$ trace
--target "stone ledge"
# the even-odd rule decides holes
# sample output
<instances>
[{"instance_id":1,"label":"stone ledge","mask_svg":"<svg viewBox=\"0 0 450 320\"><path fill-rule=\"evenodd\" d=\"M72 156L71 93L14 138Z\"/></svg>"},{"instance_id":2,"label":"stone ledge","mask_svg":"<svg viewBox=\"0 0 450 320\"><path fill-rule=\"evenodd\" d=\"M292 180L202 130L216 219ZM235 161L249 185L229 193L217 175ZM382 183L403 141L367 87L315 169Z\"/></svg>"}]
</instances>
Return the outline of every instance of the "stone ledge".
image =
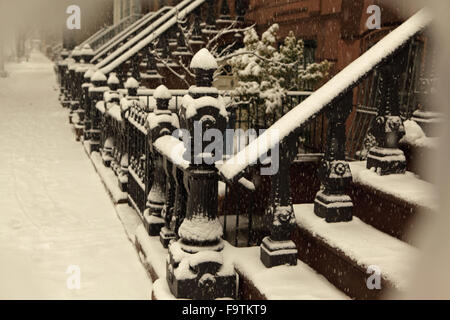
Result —
<instances>
[{"instance_id":1,"label":"stone ledge","mask_svg":"<svg viewBox=\"0 0 450 320\"><path fill-rule=\"evenodd\" d=\"M234 247L227 243L223 252L224 258L232 260L239 276L239 285L238 287L239 299L246 300L255 300L278 299L286 300L317 299L348 299L348 297L337 289L324 278L302 262L298 261L298 266L280 266L272 268L265 268L259 258L260 247L238 248ZM149 237L141 224L136 230L135 245L140 253L141 260L150 276L154 282L166 281L166 266L167 250L162 247L158 237ZM153 298L158 299L162 299L161 293L152 294ZM171 295L164 294L166 298Z\"/></svg>"},{"instance_id":2,"label":"stone ledge","mask_svg":"<svg viewBox=\"0 0 450 320\"><path fill-rule=\"evenodd\" d=\"M409 172L403 175L378 176L375 172L365 169L365 162L351 162L350 164L353 176L351 195L354 205L352 213L366 223L371 225L377 229L401 240L414 245L414 240L411 236L415 230L416 226L420 224L422 219L429 219L434 217L438 214L437 207L438 202L437 193L433 185L416 177L413 173Z\"/></svg>"},{"instance_id":3,"label":"stone ledge","mask_svg":"<svg viewBox=\"0 0 450 320\"><path fill-rule=\"evenodd\" d=\"M419 250L364 223L355 216L351 222L335 223L328 223L314 214L312 204L294 205L298 228L294 229L293 239L299 251L299 258L328 279L333 284L351 297L357 299L379 299L388 289L394 292L406 290L411 277L410 273L419 255ZM367 274L368 266L378 266L381 271L381 290L368 290L366 280L374 272Z\"/></svg>"}]
</instances>

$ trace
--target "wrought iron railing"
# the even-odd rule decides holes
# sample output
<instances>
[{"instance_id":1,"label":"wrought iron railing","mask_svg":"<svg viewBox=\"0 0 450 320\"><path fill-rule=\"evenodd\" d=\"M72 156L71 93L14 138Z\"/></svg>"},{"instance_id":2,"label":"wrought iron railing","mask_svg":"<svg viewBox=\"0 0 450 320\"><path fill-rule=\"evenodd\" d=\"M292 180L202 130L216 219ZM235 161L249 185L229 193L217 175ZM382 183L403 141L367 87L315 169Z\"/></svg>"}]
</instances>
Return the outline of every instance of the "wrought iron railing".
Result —
<instances>
[{"instance_id":1,"label":"wrought iron railing","mask_svg":"<svg viewBox=\"0 0 450 320\"><path fill-rule=\"evenodd\" d=\"M151 92L139 90L135 80L131 79L126 83L126 97L120 101L120 116L113 121L102 109L101 103L108 91L120 92L119 88L112 88L100 71L84 80L93 84L85 87L85 138L89 139L94 151L109 152L108 134L114 137L121 134L126 140L121 152L128 154L128 193L130 202L138 211L149 234L153 236L159 235L164 246L171 242L167 267L167 282L177 298L207 298L234 297L236 290L236 276L220 253L224 246L221 239L223 231L227 234L227 225L234 229L234 245L241 245L240 226L248 235L247 244L253 244L251 232L255 225L252 209L244 216L237 214L229 219L229 212L225 206L222 227L219 215L219 179L226 184L224 206L229 204L227 193L231 190L238 190L240 202L252 202L252 198L245 199L243 194L250 194L257 189L257 179L262 177L258 170L278 162L278 169L270 174L271 188L268 207L264 216L267 235L261 243L261 262L268 267L283 264L296 264L297 252L290 238L295 221L292 202L290 169L299 152L299 145L305 144L305 152L324 151L319 170L319 176L322 186L318 191L314 203L314 213L328 222L344 222L352 219L352 203L347 190L352 178L346 155L346 124L354 105L354 89L365 81L377 82L375 136L377 145L369 151L367 168L373 168L380 174L401 173L405 171L404 155L398 148L398 141L402 134L401 103L402 73L410 62L409 44L431 22L431 16L423 9L385 37L315 92L288 95L288 99L298 99L299 104L290 110L254 140L220 165L216 162L206 162L215 154L207 152L203 143L199 151L193 147L194 121L200 122L221 132L226 129L226 117L228 113L222 100L217 100L220 92L211 88L214 68L202 68L200 62L194 64L196 86L187 92L172 93L162 86ZM75 97L81 93L71 83L65 72L65 89L70 97ZM241 115L243 108L238 106L231 127L246 127ZM124 124L124 134L115 129L117 119ZM172 135L177 128L185 129L181 137ZM264 154L270 155L271 161L260 161ZM214 59L202 50L201 58ZM217 284L221 290L209 290ZM182 102L178 99L182 94L186 97ZM200 163L194 163L193 159L201 159ZM277 139L269 139L273 134Z\"/></svg>"}]
</instances>

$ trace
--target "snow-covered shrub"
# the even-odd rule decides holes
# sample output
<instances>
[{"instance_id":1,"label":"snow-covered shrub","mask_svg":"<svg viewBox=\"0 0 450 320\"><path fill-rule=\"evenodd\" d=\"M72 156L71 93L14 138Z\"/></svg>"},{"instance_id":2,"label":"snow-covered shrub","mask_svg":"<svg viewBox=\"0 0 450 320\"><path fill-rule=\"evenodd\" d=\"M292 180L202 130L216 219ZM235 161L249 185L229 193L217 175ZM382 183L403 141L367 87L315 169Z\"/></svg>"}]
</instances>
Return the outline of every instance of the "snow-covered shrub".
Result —
<instances>
[{"instance_id":1,"label":"snow-covered shrub","mask_svg":"<svg viewBox=\"0 0 450 320\"><path fill-rule=\"evenodd\" d=\"M314 87L327 76L331 65L328 61L306 64L304 62L304 45L302 40L296 38L293 32L288 35L281 46L277 50L277 33L279 29L278 24L273 24L264 32L260 38L254 28L244 31L244 47L235 52L228 61L238 82L232 94L237 103L246 103L250 104L249 116L251 125L255 127L270 126L274 119L278 119L281 115L281 108L288 91L299 91ZM285 105L284 111L288 110Z\"/></svg>"}]
</instances>

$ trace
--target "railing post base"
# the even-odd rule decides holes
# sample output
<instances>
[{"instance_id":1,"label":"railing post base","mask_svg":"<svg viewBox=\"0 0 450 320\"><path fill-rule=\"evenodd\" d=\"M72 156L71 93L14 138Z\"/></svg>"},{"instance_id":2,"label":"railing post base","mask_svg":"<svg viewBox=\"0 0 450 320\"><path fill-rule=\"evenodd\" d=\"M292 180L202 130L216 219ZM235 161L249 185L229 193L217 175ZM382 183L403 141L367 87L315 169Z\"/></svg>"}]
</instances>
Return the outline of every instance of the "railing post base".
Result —
<instances>
[{"instance_id":1,"label":"railing post base","mask_svg":"<svg viewBox=\"0 0 450 320\"><path fill-rule=\"evenodd\" d=\"M379 175L402 174L406 173L406 159L404 154L402 150L396 148L394 149L387 148L373 147L369 152L367 159L367 169L374 169Z\"/></svg>"},{"instance_id":2,"label":"railing post base","mask_svg":"<svg viewBox=\"0 0 450 320\"><path fill-rule=\"evenodd\" d=\"M176 298L181 299L210 300L221 298L237 298L237 277L232 263L224 263L220 247L223 247L223 243L219 244L217 251L208 250L191 253L186 252L191 246L184 247L183 242L179 241L171 244L169 248L169 258L167 261L167 282L172 293Z\"/></svg>"},{"instance_id":3,"label":"railing post base","mask_svg":"<svg viewBox=\"0 0 450 320\"><path fill-rule=\"evenodd\" d=\"M316 196L314 203L314 212L318 217L325 218L326 222L332 223L335 222L344 222L352 220L352 216L353 204L350 196L346 195L337 195L327 194L322 191L319 191Z\"/></svg>"},{"instance_id":4,"label":"railing post base","mask_svg":"<svg viewBox=\"0 0 450 320\"><path fill-rule=\"evenodd\" d=\"M347 193L352 181L352 176L351 169L346 159L345 151L346 149L346 121L351 111L353 95L349 92L333 105L327 112L328 123L327 138L324 157L321 162L318 173L322 185L321 189L316 195L314 202L314 212L316 216L324 218L327 223L347 222L352 220L353 203L350 197Z\"/></svg>"},{"instance_id":5,"label":"railing post base","mask_svg":"<svg viewBox=\"0 0 450 320\"><path fill-rule=\"evenodd\" d=\"M297 258L298 252L295 244L292 240L282 241L274 241L269 237L265 237L262 242L260 249L260 259L265 267L269 268L281 265L297 265Z\"/></svg>"},{"instance_id":6,"label":"railing post base","mask_svg":"<svg viewBox=\"0 0 450 320\"><path fill-rule=\"evenodd\" d=\"M160 241L164 248L168 248L169 245L171 241L176 239L176 234L172 231L166 227L165 226L161 228L160 235Z\"/></svg>"},{"instance_id":7,"label":"railing post base","mask_svg":"<svg viewBox=\"0 0 450 320\"><path fill-rule=\"evenodd\" d=\"M160 233L165 224L164 220L162 217L154 215L150 213L151 209L147 209L144 213L144 218L143 220L144 226L148 232L149 236L159 236Z\"/></svg>"}]
</instances>

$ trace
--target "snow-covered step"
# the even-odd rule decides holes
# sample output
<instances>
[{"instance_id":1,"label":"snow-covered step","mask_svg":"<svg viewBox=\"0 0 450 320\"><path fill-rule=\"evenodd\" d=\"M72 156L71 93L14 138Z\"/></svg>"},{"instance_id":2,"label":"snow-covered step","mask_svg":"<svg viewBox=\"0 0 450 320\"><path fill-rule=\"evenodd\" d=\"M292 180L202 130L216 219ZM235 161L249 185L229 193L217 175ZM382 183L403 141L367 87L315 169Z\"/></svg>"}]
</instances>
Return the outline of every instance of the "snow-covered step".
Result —
<instances>
[{"instance_id":1,"label":"snow-covered step","mask_svg":"<svg viewBox=\"0 0 450 320\"><path fill-rule=\"evenodd\" d=\"M349 299L349 297L335 287L326 279L300 260L296 266L279 266L271 268L266 268L262 263L260 259L260 247L236 248L228 244L224 250L224 257L234 261L235 267L240 276L240 283L239 288L241 295L248 299L290 300L336 300ZM254 292L258 296L249 296Z\"/></svg>"},{"instance_id":2,"label":"snow-covered step","mask_svg":"<svg viewBox=\"0 0 450 320\"><path fill-rule=\"evenodd\" d=\"M92 152L90 155L90 158L104 185L112 199L114 204L123 203L127 203L127 199L128 195L127 193L120 190L119 186L118 179L112 170L112 169L104 166L102 160L100 153L96 152Z\"/></svg>"},{"instance_id":3,"label":"snow-covered step","mask_svg":"<svg viewBox=\"0 0 450 320\"><path fill-rule=\"evenodd\" d=\"M260 247L238 248L234 247L227 243L223 252L225 258L234 263L239 276L239 295L241 299L282 299L299 300L322 299L335 300L349 299L346 295L336 288L327 279L299 260L297 266L281 266L269 269L264 266L260 260ZM166 281L166 260L169 252L162 247L158 237L149 237L144 227L140 225L136 230L135 245L139 252L141 260L155 284L154 298L167 300L175 298L169 293Z\"/></svg>"},{"instance_id":4,"label":"snow-covered step","mask_svg":"<svg viewBox=\"0 0 450 320\"><path fill-rule=\"evenodd\" d=\"M416 229L416 224L421 221L416 218L429 218L437 213L438 200L436 187L430 183L420 179L410 171L403 174L396 174L385 176L381 176L370 170L366 169L366 161L362 162L351 162L350 165L353 176L353 188L352 197L354 204L354 214L367 223L382 231L407 242L411 242L410 234Z\"/></svg>"},{"instance_id":5,"label":"snow-covered step","mask_svg":"<svg viewBox=\"0 0 450 320\"><path fill-rule=\"evenodd\" d=\"M293 236L299 252L299 258L326 277L333 284L351 297L359 299L377 299L388 289L396 291L405 291L411 278L411 268L415 266L420 252L410 245L382 232L363 222L355 216L351 222L333 223L328 223L323 219L316 216L313 211L313 204L301 204L294 207L298 227ZM381 288L369 289L367 282L370 276L374 274L376 269L380 271Z\"/></svg>"}]
</instances>

